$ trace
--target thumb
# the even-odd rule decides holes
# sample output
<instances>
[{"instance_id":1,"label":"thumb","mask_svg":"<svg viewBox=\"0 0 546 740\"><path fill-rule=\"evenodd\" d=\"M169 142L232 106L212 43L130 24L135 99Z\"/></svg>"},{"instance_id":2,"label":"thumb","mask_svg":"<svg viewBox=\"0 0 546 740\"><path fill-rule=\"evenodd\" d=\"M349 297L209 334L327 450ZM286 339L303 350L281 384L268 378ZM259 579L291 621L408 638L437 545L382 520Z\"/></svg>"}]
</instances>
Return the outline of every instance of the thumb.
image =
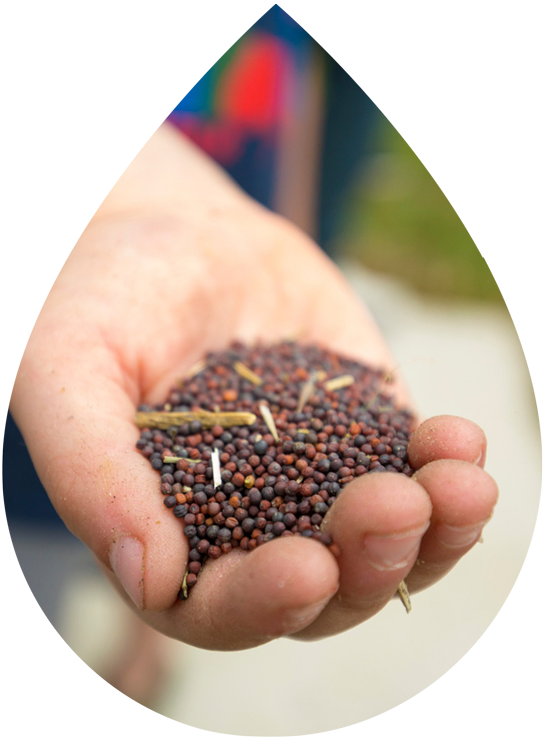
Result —
<instances>
[{"instance_id":1,"label":"thumb","mask_svg":"<svg viewBox=\"0 0 546 740\"><path fill-rule=\"evenodd\" d=\"M133 422L135 403L123 386L124 377L113 354L99 342L81 339L71 342L70 353L57 350L42 340L31 338L17 377L12 397L11 410L25 440L37 472L55 508L67 527L91 549L99 561L114 573L129 596L140 609L159 611L166 609L175 602L187 564L188 548L178 520L168 515L159 495L159 476L134 447L139 434Z\"/></svg>"}]
</instances>

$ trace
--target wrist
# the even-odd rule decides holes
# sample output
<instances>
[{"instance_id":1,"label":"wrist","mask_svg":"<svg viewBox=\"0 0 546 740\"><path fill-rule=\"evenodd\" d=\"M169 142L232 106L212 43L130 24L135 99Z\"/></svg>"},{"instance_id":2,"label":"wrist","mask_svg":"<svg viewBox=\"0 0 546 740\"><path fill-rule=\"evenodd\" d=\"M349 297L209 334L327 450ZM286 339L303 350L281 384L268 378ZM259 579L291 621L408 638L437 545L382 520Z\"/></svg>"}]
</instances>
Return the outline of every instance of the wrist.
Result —
<instances>
[{"instance_id":1,"label":"wrist","mask_svg":"<svg viewBox=\"0 0 546 740\"><path fill-rule=\"evenodd\" d=\"M33 219L26 229L19 228L12 234L9 227L9 221L5 224L4 249L16 265L35 282L39 282L57 255L75 242L87 241L86 235L123 228L123 224L130 224L168 222L197 226L204 225L212 218L219 220L226 217L231 212L247 211L252 210L252 200L231 181L214 163L210 163L214 169L209 173L200 171L199 181L189 190L187 182L175 176L163 178L159 188L156 182L142 180L140 185L122 189L122 192L112 193L105 191L92 198L82 197L75 208L60 209L56 219ZM38 232L35 225L40 223L49 227ZM17 223L22 224L25 219L19 218Z\"/></svg>"}]
</instances>

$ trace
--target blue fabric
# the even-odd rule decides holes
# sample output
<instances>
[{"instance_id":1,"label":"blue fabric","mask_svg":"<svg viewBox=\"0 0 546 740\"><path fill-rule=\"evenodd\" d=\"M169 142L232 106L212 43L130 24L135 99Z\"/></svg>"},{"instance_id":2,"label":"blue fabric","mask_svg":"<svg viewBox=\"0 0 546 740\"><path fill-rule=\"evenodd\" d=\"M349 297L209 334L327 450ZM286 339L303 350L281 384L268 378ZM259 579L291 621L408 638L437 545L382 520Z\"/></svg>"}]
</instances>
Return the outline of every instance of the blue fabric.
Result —
<instances>
[{"instance_id":1,"label":"blue fabric","mask_svg":"<svg viewBox=\"0 0 546 740\"><path fill-rule=\"evenodd\" d=\"M210 79L212 68L214 34L212 29L216 23L216 15L186 8L182 14L175 5L167 10L164 27L166 48L161 60L158 82L151 102L166 111L184 111L190 113L206 113L208 106Z\"/></svg>"},{"instance_id":2,"label":"blue fabric","mask_svg":"<svg viewBox=\"0 0 546 740\"><path fill-rule=\"evenodd\" d=\"M14 520L43 526L49 525L66 528L54 508L38 477L24 441L2 395L2 453L3 457L2 476L2 506L5 520ZM2 366L5 362L8 351L19 325L36 289L35 285L3 255L2 260L3 327L2 340Z\"/></svg>"}]
</instances>

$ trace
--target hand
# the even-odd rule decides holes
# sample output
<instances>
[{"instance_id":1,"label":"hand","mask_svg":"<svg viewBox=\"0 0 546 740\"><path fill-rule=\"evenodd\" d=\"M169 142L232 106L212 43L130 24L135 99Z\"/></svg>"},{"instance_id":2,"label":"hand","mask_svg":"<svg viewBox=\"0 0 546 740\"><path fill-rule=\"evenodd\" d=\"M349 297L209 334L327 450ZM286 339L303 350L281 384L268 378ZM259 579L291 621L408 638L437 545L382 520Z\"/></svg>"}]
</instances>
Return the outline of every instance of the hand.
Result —
<instances>
[{"instance_id":1,"label":"hand","mask_svg":"<svg viewBox=\"0 0 546 740\"><path fill-rule=\"evenodd\" d=\"M456 417L438 417L423 423L415 433L408 450L415 477L388 473L360 477L345 488L324 524L342 550L337 561L324 545L304 538L280 538L250 553L237 550L207 563L187 603L176 600L187 562L188 546L179 521L163 507L156 474L134 446L139 434L132 420L138 403L162 403L174 382L208 350L224 348L232 339L273 341L290 336L304 342L319 342L363 362L390 369L395 365L374 322L334 266L306 236L241 193L217 167L167 126L162 127L136 158L95 215L64 266L40 314L21 364L12 399L12 411L24 436L39 475L57 511L71 531L90 547L104 572L143 620L164 634L199 647L226 650L249 648L286 634L301 639L321 638L347 629L377 614L393 596L403 578L412 592L429 586L444 576L476 542L495 505L498 487L483 469L487 442L477 425ZM406 389L399 380L394 386L400 402L410 402Z\"/></svg>"}]
</instances>

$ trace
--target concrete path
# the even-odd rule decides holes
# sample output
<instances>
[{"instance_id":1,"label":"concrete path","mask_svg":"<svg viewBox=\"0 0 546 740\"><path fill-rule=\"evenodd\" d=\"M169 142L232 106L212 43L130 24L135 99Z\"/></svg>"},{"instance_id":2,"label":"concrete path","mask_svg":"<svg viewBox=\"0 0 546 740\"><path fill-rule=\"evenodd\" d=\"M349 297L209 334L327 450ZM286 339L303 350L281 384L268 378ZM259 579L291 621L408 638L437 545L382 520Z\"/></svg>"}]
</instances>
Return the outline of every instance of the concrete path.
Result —
<instances>
[{"instance_id":1,"label":"concrete path","mask_svg":"<svg viewBox=\"0 0 546 740\"><path fill-rule=\"evenodd\" d=\"M212 653L172 643L174 678L167 695L141 734L154 736L540 736L541 732L541 434L536 358L526 326L512 313L484 305L422 298L392 279L374 276L349 263L342 266L354 286L375 313L424 417L447 413L468 417L482 426L490 440L486 468L497 480L502 494L494 518L484 531L484 544L476 546L461 565L438 586L413 598L413 611L408 617L399 601L392 602L380 616L343 635L312 645L283 640L243 653ZM101 659L111 651L116 631L121 629L120 605L106 585L90 576L74 585L65 598L59 636L46 673L24 705L38 707L20 725L28 735L58 734L60 723L82 708Z\"/></svg>"}]
</instances>

